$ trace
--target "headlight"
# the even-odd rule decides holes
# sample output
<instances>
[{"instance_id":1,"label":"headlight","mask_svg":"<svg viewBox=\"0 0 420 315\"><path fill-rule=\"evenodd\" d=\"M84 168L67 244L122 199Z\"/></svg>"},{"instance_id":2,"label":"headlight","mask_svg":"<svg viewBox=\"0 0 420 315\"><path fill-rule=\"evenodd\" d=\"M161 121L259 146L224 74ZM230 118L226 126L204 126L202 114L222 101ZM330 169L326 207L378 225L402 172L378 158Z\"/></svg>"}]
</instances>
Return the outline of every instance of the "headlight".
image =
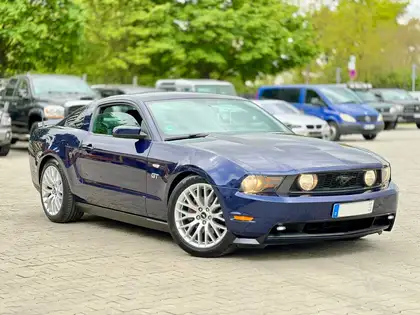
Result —
<instances>
[{"instance_id":1,"label":"headlight","mask_svg":"<svg viewBox=\"0 0 420 315\"><path fill-rule=\"evenodd\" d=\"M282 177L267 176L249 175L242 182L240 187L240 191L249 194L259 194L267 192L273 192L280 185L284 178Z\"/></svg>"},{"instance_id":2,"label":"headlight","mask_svg":"<svg viewBox=\"0 0 420 315\"><path fill-rule=\"evenodd\" d=\"M390 108L390 113L393 114L397 113L398 111L397 107L395 106Z\"/></svg>"},{"instance_id":3,"label":"headlight","mask_svg":"<svg viewBox=\"0 0 420 315\"><path fill-rule=\"evenodd\" d=\"M374 185L376 181L377 178L376 173L374 170L368 170L370 171L366 171L364 175L364 181L366 185L370 187Z\"/></svg>"},{"instance_id":4,"label":"headlight","mask_svg":"<svg viewBox=\"0 0 420 315\"><path fill-rule=\"evenodd\" d=\"M3 113L3 115L1 117L0 122L0 126L10 126L11 124L11 118L7 113Z\"/></svg>"},{"instance_id":5,"label":"headlight","mask_svg":"<svg viewBox=\"0 0 420 315\"><path fill-rule=\"evenodd\" d=\"M403 112L404 108L405 107L401 105L397 105L395 106L398 112Z\"/></svg>"},{"instance_id":6,"label":"headlight","mask_svg":"<svg viewBox=\"0 0 420 315\"><path fill-rule=\"evenodd\" d=\"M301 189L305 191L310 191L314 189L317 186L318 182L318 176L314 174L303 174L299 176L298 180L298 184Z\"/></svg>"},{"instance_id":7,"label":"headlight","mask_svg":"<svg viewBox=\"0 0 420 315\"><path fill-rule=\"evenodd\" d=\"M353 117L347 114L341 113L340 112L340 117L343 121L348 122L356 122L356 119Z\"/></svg>"},{"instance_id":8,"label":"headlight","mask_svg":"<svg viewBox=\"0 0 420 315\"><path fill-rule=\"evenodd\" d=\"M55 119L64 118L64 107L55 105L49 105L51 106L46 106L44 109L44 116L47 118L51 119Z\"/></svg>"},{"instance_id":9,"label":"headlight","mask_svg":"<svg viewBox=\"0 0 420 315\"><path fill-rule=\"evenodd\" d=\"M383 117L382 114L379 114L378 117L378 121L383 121Z\"/></svg>"},{"instance_id":10,"label":"headlight","mask_svg":"<svg viewBox=\"0 0 420 315\"><path fill-rule=\"evenodd\" d=\"M382 183L385 184L389 182L391 178L391 168L389 166L385 166L382 170Z\"/></svg>"}]
</instances>

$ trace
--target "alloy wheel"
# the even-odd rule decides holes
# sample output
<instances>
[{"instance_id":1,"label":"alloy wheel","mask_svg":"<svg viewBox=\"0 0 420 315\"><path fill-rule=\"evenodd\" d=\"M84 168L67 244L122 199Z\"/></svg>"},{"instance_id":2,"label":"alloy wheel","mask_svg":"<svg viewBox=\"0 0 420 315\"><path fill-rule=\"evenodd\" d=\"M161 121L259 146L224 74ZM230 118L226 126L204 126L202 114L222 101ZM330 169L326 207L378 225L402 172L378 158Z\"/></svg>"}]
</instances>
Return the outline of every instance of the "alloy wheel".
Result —
<instances>
[{"instance_id":1,"label":"alloy wheel","mask_svg":"<svg viewBox=\"0 0 420 315\"><path fill-rule=\"evenodd\" d=\"M183 240L191 246L198 248L205 249L210 248L220 243L227 233L227 229L223 215L222 209L214 190L211 185L203 183L198 183L187 187L179 196L176 202L174 214L176 227Z\"/></svg>"},{"instance_id":2,"label":"alloy wheel","mask_svg":"<svg viewBox=\"0 0 420 315\"><path fill-rule=\"evenodd\" d=\"M54 216L58 214L62 206L63 202L63 184L61 175L58 169L54 165L49 165L45 170L42 177L41 186L42 196L42 200L45 210L49 215Z\"/></svg>"}]
</instances>

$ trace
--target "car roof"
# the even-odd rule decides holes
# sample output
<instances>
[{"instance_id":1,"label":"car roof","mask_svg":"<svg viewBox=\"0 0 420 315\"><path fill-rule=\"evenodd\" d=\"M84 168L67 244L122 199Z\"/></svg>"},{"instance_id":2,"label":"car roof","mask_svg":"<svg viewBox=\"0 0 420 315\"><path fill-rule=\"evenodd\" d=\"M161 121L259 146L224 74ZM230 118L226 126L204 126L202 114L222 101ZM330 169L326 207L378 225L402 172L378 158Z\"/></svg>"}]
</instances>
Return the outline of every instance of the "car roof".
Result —
<instances>
[{"instance_id":1,"label":"car roof","mask_svg":"<svg viewBox=\"0 0 420 315\"><path fill-rule=\"evenodd\" d=\"M91 88L94 89L117 89L121 90L125 92L135 93L136 91L140 92L149 91L162 91L162 90L147 86L139 86L127 84L99 84L95 85L92 85Z\"/></svg>"},{"instance_id":2,"label":"car roof","mask_svg":"<svg viewBox=\"0 0 420 315\"><path fill-rule=\"evenodd\" d=\"M36 74L31 73L27 73L25 74L21 74L13 76L16 78L16 77L21 78L21 77L36 78L46 77L61 78L77 78L81 80L83 80L80 76L61 74L40 74L34 73Z\"/></svg>"},{"instance_id":3,"label":"car roof","mask_svg":"<svg viewBox=\"0 0 420 315\"><path fill-rule=\"evenodd\" d=\"M181 92L168 92L156 92L133 94L127 94L111 96L106 98L108 100L129 100L141 102L145 102L165 100L188 99L229 99L250 101L246 99L241 97L235 96L216 94L208 93Z\"/></svg>"},{"instance_id":4,"label":"car roof","mask_svg":"<svg viewBox=\"0 0 420 315\"><path fill-rule=\"evenodd\" d=\"M258 89L277 88L308 88L312 87L316 88L325 87L336 87L349 88L345 85L341 84L288 84L286 85L270 85L262 86Z\"/></svg>"},{"instance_id":5,"label":"car roof","mask_svg":"<svg viewBox=\"0 0 420 315\"><path fill-rule=\"evenodd\" d=\"M161 79L157 81L156 80L156 84L162 83L166 83L191 84L207 84L226 85L231 85L233 84L227 81L218 80L210 79Z\"/></svg>"}]
</instances>

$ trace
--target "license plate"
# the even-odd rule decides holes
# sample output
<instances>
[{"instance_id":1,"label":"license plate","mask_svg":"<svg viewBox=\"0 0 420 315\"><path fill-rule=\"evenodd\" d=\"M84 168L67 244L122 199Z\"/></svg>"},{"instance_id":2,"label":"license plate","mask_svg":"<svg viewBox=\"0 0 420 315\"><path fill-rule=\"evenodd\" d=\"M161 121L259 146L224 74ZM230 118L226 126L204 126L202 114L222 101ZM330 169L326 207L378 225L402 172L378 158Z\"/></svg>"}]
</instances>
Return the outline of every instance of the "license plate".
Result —
<instances>
[{"instance_id":1,"label":"license plate","mask_svg":"<svg viewBox=\"0 0 420 315\"><path fill-rule=\"evenodd\" d=\"M371 124L366 124L368 125L364 125L364 129L367 130L371 130L375 129L375 125Z\"/></svg>"},{"instance_id":2,"label":"license plate","mask_svg":"<svg viewBox=\"0 0 420 315\"><path fill-rule=\"evenodd\" d=\"M416 113L415 115L414 113L414 118L420 118L420 113Z\"/></svg>"},{"instance_id":3,"label":"license plate","mask_svg":"<svg viewBox=\"0 0 420 315\"><path fill-rule=\"evenodd\" d=\"M333 205L332 218L337 218L362 215L372 213L374 204L374 200L369 200L371 201L356 202L346 203L341 203L343 204L338 203Z\"/></svg>"}]
</instances>

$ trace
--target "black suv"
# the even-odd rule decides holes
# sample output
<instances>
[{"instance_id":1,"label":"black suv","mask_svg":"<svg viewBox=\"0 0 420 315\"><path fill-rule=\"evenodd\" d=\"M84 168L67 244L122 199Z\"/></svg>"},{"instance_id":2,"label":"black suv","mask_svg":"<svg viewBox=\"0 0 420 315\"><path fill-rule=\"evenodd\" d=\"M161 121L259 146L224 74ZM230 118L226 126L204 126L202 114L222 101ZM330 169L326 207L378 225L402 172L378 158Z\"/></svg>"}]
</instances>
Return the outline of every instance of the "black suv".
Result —
<instances>
[{"instance_id":1,"label":"black suv","mask_svg":"<svg viewBox=\"0 0 420 315\"><path fill-rule=\"evenodd\" d=\"M4 90L0 94L0 109L4 109L10 115L12 122L12 131L13 133L12 144L20 140L27 141L32 130L37 127L38 123L44 120L55 119L61 119L68 115L75 110L90 103L92 100L100 98L97 92L93 91L86 82L77 76L45 74L28 74L15 76L9 79Z\"/></svg>"}]
</instances>

